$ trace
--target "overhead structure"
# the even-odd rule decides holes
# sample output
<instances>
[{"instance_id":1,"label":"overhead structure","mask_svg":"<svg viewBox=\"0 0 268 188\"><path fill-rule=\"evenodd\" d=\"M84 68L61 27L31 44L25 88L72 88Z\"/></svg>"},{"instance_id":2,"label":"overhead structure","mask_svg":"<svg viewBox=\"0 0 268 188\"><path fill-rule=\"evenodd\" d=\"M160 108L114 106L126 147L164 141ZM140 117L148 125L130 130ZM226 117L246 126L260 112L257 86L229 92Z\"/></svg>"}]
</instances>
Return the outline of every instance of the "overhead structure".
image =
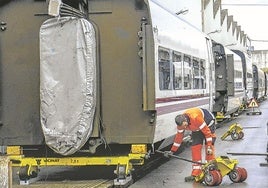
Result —
<instances>
[{"instance_id":1,"label":"overhead structure","mask_svg":"<svg viewBox=\"0 0 268 188\"><path fill-rule=\"evenodd\" d=\"M246 33L242 30L242 28L232 15L228 15L228 10L226 9L222 9L221 2L223 1L219 0L204 0L202 5L202 30L206 33L214 40L219 43L223 44L226 47L237 50L250 53L251 49L251 42L249 38Z\"/></svg>"}]
</instances>

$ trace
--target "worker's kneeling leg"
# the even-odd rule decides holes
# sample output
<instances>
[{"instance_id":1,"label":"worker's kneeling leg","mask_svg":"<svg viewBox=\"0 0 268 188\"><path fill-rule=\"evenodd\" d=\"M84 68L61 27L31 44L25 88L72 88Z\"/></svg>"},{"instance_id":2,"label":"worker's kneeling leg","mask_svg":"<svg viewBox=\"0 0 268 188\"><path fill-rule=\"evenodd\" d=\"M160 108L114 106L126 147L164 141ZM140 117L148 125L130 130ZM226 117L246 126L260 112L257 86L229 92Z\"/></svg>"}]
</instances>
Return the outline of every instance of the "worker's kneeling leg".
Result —
<instances>
[{"instance_id":1,"label":"worker's kneeling leg","mask_svg":"<svg viewBox=\"0 0 268 188\"><path fill-rule=\"evenodd\" d=\"M192 154L192 160L195 162L200 162L198 163L202 162L202 157L201 153L202 149L202 145L200 144L196 145L191 146ZM194 176L198 176L201 172L202 173L201 165L196 163L193 163L192 168L192 174L190 175Z\"/></svg>"}]
</instances>

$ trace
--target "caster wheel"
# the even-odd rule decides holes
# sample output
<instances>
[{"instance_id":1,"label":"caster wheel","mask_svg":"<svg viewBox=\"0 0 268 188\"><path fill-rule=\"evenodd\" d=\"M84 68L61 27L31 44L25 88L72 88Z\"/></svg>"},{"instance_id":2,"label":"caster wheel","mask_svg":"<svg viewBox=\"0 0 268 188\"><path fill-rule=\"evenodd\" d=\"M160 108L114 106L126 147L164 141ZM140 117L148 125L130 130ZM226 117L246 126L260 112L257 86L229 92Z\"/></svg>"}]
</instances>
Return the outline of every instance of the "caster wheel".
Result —
<instances>
[{"instance_id":1,"label":"caster wheel","mask_svg":"<svg viewBox=\"0 0 268 188\"><path fill-rule=\"evenodd\" d=\"M219 170L215 170L218 175L219 178L217 183L214 185L216 186L221 184L222 183L222 179L223 179L222 175Z\"/></svg>"},{"instance_id":2,"label":"caster wheel","mask_svg":"<svg viewBox=\"0 0 268 188\"><path fill-rule=\"evenodd\" d=\"M242 131L238 133L239 140L240 138L241 140L244 136L244 133Z\"/></svg>"},{"instance_id":3,"label":"caster wheel","mask_svg":"<svg viewBox=\"0 0 268 188\"><path fill-rule=\"evenodd\" d=\"M205 176L204 181L206 185L211 186L215 186L220 184L222 180L222 177L219 171L217 170L211 170L213 171L209 171Z\"/></svg>"},{"instance_id":4,"label":"caster wheel","mask_svg":"<svg viewBox=\"0 0 268 188\"><path fill-rule=\"evenodd\" d=\"M237 169L241 172L238 172L242 175L241 176L240 182L242 182L246 180L247 178L247 173L246 169L241 167L237 167Z\"/></svg>"},{"instance_id":5,"label":"caster wheel","mask_svg":"<svg viewBox=\"0 0 268 188\"><path fill-rule=\"evenodd\" d=\"M235 132L231 134L231 138L234 140L238 140L239 138L239 134Z\"/></svg>"},{"instance_id":6,"label":"caster wheel","mask_svg":"<svg viewBox=\"0 0 268 188\"><path fill-rule=\"evenodd\" d=\"M27 165L22 167L21 167L19 171L19 179L23 181L28 180L31 178L33 178L37 177L38 173L38 168L36 167L31 167L31 169L29 165Z\"/></svg>"},{"instance_id":7,"label":"caster wheel","mask_svg":"<svg viewBox=\"0 0 268 188\"><path fill-rule=\"evenodd\" d=\"M19 179L24 181L30 179L30 178L28 174L29 165L27 165L25 166L20 168L19 173Z\"/></svg>"},{"instance_id":8,"label":"caster wheel","mask_svg":"<svg viewBox=\"0 0 268 188\"><path fill-rule=\"evenodd\" d=\"M241 169L240 171L240 167L239 169L238 167L234 169L229 173L229 177L232 182L236 183L240 182L242 174Z\"/></svg>"}]
</instances>

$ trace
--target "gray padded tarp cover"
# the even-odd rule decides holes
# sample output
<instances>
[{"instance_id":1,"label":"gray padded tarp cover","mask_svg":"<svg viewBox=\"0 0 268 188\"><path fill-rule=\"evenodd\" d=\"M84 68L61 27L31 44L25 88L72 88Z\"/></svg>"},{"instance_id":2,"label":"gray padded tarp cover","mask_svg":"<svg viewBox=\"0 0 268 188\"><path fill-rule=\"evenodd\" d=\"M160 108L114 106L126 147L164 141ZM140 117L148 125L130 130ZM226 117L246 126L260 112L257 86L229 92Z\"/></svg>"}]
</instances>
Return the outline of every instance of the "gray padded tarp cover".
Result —
<instances>
[{"instance_id":1,"label":"gray padded tarp cover","mask_svg":"<svg viewBox=\"0 0 268 188\"><path fill-rule=\"evenodd\" d=\"M40 107L41 122L42 128L45 138L46 144L57 153L64 155L71 155L80 149L86 142L89 138L92 132L96 101L96 45L95 32L91 23L84 19L69 17L63 17L61 18L53 18L46 21L42 25L40 31L40 98L41 102Z\"/></svg>"}]
</instances>

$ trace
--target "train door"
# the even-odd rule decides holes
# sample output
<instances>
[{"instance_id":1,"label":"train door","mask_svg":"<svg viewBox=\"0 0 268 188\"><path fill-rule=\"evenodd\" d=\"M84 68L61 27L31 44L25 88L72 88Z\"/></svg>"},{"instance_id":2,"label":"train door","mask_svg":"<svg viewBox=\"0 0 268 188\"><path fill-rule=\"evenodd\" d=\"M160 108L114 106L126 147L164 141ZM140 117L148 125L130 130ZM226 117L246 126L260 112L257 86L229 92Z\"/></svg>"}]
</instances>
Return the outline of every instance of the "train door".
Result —
<instances>
[{"instance_id":1,"label":"train door","mask_svg":"<svg viewBox=\"0 0 268 188\"><path fill-rule=\"evenodd\" d=\"M267 81L268 77L267 79L268 76L266 72L264 73L265 79L264 81L265 83L264 82L265 90L264 96L267 96L267 83L268 79Z\"/></svg>"},{"instance_id":2,"label":"train door","mask_svg":"<svg viewBox=\"0 0 268 188\"><path fill-rule=\"evenodd\" d=\"M221 113L225 113L227 108L228 102L228 91L227 68L226 58L223 46L219 44L214 42L212 48L214 56L215 68L215 102L213 106L213 113L216 114L220 112Z\"/></svg>"},{"instance_id":3,"label":"train door","mask_svg":"<svg viewBox=\"0 0 268 188\"><path fill-rule=\"evenodd\" d=\"M253 98L258 99L259 82L258 69L256 65L254 65L252 66L253 74Z\"/></svg>"},{"instance_id":4,"label":"train door","mask_svg":"<svg viewBox=\"0 0 268 188\"><path fill-rule=\"evenodd\" d=\"M234 87L235 89L234 82L234 58L233 54L226 54L227 62L227 77L228 81L227 94L229 96L234 96L235 91Z\"/></svg>"},{"instance_id":5,"label":"train door","mask_svg":"<svg viewBox=\"0 0 268 188\"><path fill-rule=\"evenodd\" d=\"M206 38L207 53L208 53L209 75L206 79L210 80L205 82L209 83L209 110L212 111L213 111L214 100L215 92L214 90L215 86L215 69L214 58L212 48L212 41L210 39Z\"/></svg>"},{"instance_id":6,"label":"train door","mask_svg":"<svg viewBox=\"0 0 268 188\"><path fill-rule=\"evenodd\" d=\"M242 63L243 73L243 77L244 93L245 91L244 97L244 101L245 105L250 102L250 101L253 97L253 77L252 73L253 73L252 69L252 65L251 58L249 55L244 53L244 52L237 50L231 50L235 53L241 57Z\"/></svg>"},{"instance_id":7,"label":"train door","mask_svg":"<svg viewBox=\"0 0 268 188\"><path fill-rule=\"evenodd\" d=\"M2 67L1 67L3 59L2 60L1 49L1 39L3 36L2 37L3 32L7 29L7 23L3 20L1 19L1 15L0 18L0 74L2 71ZM1 97L2 93L2 85L1 87L2 82L1 75L0 76L0 126L4 125L3 124L2 115L2 95ZM0 9L1 11L1 6Z\"/></svg>"}]
</instances>

